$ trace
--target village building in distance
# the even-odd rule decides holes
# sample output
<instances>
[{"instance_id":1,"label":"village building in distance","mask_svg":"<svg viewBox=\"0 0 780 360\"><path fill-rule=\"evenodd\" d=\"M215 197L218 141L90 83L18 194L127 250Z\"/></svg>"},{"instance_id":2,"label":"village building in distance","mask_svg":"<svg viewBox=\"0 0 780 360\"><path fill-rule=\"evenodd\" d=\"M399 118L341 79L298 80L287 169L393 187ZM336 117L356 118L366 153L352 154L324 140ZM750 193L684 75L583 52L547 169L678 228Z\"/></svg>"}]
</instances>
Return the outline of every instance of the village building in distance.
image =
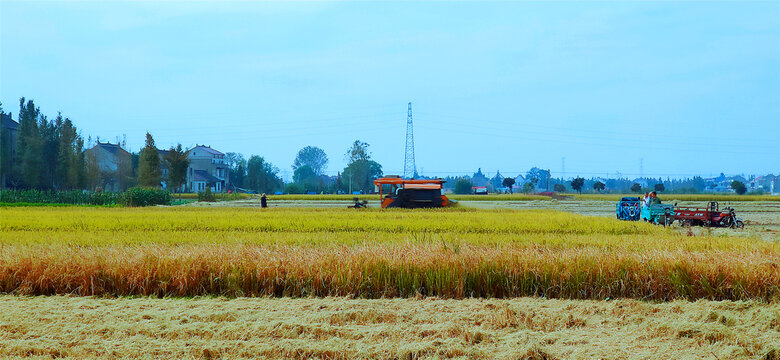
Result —
<instances>
[{"instance_id":1,"label":"village building in distance","mask_svg":"<svg viewBox=\"0 0 780 360\"><path fill-rule=\"evenodd\" d=\"M187 151L187 153L190 163L187 173L187 178L186 183L187 191L194 192L204 191L207 188L214 192L223 192L229 189L228 171L224 154L208 146L202 145L198 145Z\"/></svg>"},{"instance_id":2,"label":"village building in distance","mask_svg":"<svg viewBox=\"0 0 780 360\"><path fill-rule=\"evenodd\" d=\"M183 192L197 192L209 189L213 192L225 192L229 190L228 170L225 161L225 154L206 145L198 145L186 152L190 162L187 172L186 181L179 190ZM124 177L132 173L132 165L131 154L122 148L121 144L99 142L87 151L88 156L92 157L100 172L100 187L106 191L123 191L129 186L123 181ZM167 179L169 170L163 160L168 150L158 150L162 177L160 187L167 190Z\"/></svg>"}]
</instances>

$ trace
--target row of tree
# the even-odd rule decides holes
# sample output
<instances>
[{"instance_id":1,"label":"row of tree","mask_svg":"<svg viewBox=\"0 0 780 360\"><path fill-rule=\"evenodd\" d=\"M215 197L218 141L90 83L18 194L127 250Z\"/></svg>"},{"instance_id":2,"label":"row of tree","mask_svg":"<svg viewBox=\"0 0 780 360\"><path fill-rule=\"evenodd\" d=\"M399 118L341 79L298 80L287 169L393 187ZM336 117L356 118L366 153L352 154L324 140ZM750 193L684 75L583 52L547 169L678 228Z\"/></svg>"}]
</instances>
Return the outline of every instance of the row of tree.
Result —
<instances>
[{"instance_id":1,"label":"row of tree","mask_svg":"<svg viewBox=\"0 0 780 360\"><path fill-rule=\"evenodd\" d=\"M117 169L109 172L101 169L94 155L89 153L85 147L85 140L71 120L60 113L53 119L49 119L32 101L21 97L18 118L18 127L12 137L10 126L0 126L0 188L51 190L98 189L109 178L118 180L123 190L135 185L158 188L163 180L179 186L184 183L188 161L186 155L180 145L171 149L163 160L171 171L166 179L162 178L160 159L152 137L148 133L146 145L139 154L134 154L117 164ZM0 117L10 118L10 114L6 114L0 103Z\"/></svg>"},{"instance_id":2,"label":"row of tree","mask_svg":"<svg viewBox=\"0 0 780 360\"><path fill-rule=\"evenodd\" d=\"M89 179L84 140L70 119L59 114L51 120L41 112L32 100L20 98L19 124L16 136L16 146L12 147L10 129L5 126L0 126L0 187L29 188L48 190L49 189L81 189L87 187ZM11 116L5 114L0 103L0 117Z\"/></svg>"},{"instance_id":3,"label":"row of tree","mask_svg":"<svg viewBox=\"0 0 780 360\"><path fill-rule=\"evenodd\" d=\"M368 192L373 191L373 180L383 175L381 165L372 159L368 144L357 139L346 152L345 157L347 163L346 167L335 176L328 176L324 173L329 161L327 154L320 148L312 146L306 146L298 152L292 165L293 173L293 183L284 184L279 175L279 169L259 156L254 155L247 160L242 154L234 153L226 153L226 161L228 168L229 181L234 187L262 192L284 191L286 193L334 193L339 192L350 193L355 191Z\"/></svg>"}]
</instances>

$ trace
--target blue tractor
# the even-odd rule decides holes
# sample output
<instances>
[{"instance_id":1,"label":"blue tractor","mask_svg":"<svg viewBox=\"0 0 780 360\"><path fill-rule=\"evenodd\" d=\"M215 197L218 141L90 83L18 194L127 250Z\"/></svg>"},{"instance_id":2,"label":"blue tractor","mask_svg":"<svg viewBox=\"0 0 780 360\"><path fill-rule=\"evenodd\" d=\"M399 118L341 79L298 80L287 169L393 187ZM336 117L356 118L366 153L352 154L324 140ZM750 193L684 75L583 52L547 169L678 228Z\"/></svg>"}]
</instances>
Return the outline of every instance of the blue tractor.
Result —
<instances>
[{"instance_id":1,"label":"blue tractor","mask_svg":"<svg viewBox=\"0 0 780 360\"><path fill-rule=\"evenodd\" d=\"M616 204L616 215L617 219L628 221L638 221L640 218L640 199L637 197L624 197Z\"/></svg>"},{"instance_id":2,"label":"blue tractor","mask_svg":"<svg viewBox=\"0 0 780 360\"><path fill-rule=\"evenodd\" d=\"M665 226L671 226L675 219L675 205L656 203L648 206L642 206L641 211L641 218L648 222Z\"/></svg>"}]
</instances>

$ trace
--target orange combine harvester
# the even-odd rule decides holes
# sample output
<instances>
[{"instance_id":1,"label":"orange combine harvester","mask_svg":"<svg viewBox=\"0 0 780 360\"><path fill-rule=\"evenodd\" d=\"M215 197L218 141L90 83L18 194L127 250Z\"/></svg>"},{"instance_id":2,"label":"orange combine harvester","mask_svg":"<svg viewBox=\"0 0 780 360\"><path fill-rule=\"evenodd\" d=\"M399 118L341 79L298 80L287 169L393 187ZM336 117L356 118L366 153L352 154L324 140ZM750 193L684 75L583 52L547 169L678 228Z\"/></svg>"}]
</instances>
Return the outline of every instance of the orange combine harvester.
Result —
<instances>
[{"instance_id":1,"label":"orange combine harvester","mask_svg":"<svg viewBox=\"0 0 780 360\"><path fill-rule=\"evenodd\" d=\"M382 208L420 208L443 207L450 205L451 201L446 196L442 194L442 188L445 181L440 179L403 179L399 177L386 177L374 180L374 183L380 195Z\"/></svg>"}]
</instances>

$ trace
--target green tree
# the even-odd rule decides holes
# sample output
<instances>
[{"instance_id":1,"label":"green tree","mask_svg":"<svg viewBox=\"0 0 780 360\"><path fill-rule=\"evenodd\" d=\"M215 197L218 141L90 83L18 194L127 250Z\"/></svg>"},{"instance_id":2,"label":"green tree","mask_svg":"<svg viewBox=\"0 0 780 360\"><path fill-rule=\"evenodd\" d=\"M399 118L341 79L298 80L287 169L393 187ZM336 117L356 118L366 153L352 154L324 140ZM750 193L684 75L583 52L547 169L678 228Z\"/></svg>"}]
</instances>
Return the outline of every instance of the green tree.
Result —
<instances>
[{"instance_id":1,"label":"green tree","mask_svg":"<svg viewBox=\"0 0 780 360\"><path fill-rule=\"evenodd\" d=\"M72 187L78 189L83 189L87 187L88 171L87 167L86 154L84 147L84 139L79 135L75 143L74 154L75 155L72 159L72 164L69 169L69 178L72 184Z\"/></svg>"},{"instance_id":2,"label":"green tree","mask_svg":"<svg viewBox=\"0 0 780 360\"><path fill-rule=\"evenodd\" d=\"M541 184L546 186L548 179L550 176L550 172L546 170L541 169L537 167L533 167L527 172L526 177L527 181L533 182L533 185Z\"/></svg>"},{"instance_id":3,"label":"green tree","mask_svg":"<svg viewBox=\"0 0 780 360\"><path fill-rule=\"evenodd\" d=\"M326 167L328 162L328 158L325 152L320 148L312 146L306 146L300 150L297 154L292 167L294 171L303 166L307 166L312 170L315 175L322 175L322 174Z\"/></svg>"},{"instance_id":4,"label":"green tree","mask_svg":"<svg viewBox=\"0 0 780 360\"><path fill-rule=\"evenodd\" d=\"M356 139L355 141L347 152L346 157L349 163L362 160L370 160L371 156L369 150L368 151L369 144Z\"/></svg>"},{"instance_id":5,"label":"green tree","mask_svg":"<svg viewBox=\"0 0 780 360\"><path fill-rule=\"evenodd\" d=\"M580 177L576 177L578 178L573 179L570 184L573 190L578 191L576 192L581 193L582 189L582 188L584 185L584 179Z\"/></svg>"},{"instance_id":6,"label":"green tree","mask_svg":"<svg viewBox=\"0 0 780 360\"><path fill-rule=\"evenodd\" d=\"M369 192L374 188L373 181L383 175L382 169L381 165L374 161L370 160L358 160L347 165L342 174L345 187L350 191L362 191L365 193Z\"/></svg>"},{"instance_id":7,"label":"green tree","mask_svg":"<svg viewBox=\"0 0 780 360\"><path fill-rule=\"evenodd\" d=\"M733 180L731 184L731 188L739 195L743 195L747 192L747 188L743 182L737 180Z\"/></svg>"},{"instance_id":8,"label":"green tree","mask_svg":"<svg viewBox=\"0 0 780 360\"><path fill-rule=\"evenodd\" d=\"M633 183L630 189L633 193L641 193L642 189L642 186L638 183Z\"/></svg>"},{"instance_id":9,"label":"green tree","mask_svg":"<svg viewBox=\"0 0 780 360\"><path fill-rule=\"evenodd\" d=\"M472 191L473 183L467 178L461 178L456 180L454 187L454 193L457 194L470 194Z\"/></svg>"},{"instance_id":10,"label":"green tree","mask_svg":"<svg viewBox=\"0 0 780 360\"><path fill-rule=\"evenodd\" d=\"M510 177L507 177L503 179L502 183L503 187L505 187L509 189L510 193L513 193L513 189L512 188L515 183L515 179Z\"/></svg>"},{"instance_id":11,"label":"green tree","mask_svg":"<svg viewBox=\"0 0 780 360\"><path fill-rule=\"evenodd\" d=\"M535 188L534 184L531 182L527 182L523 184L522 192L528 194L534 192Z\"/></svg>"},{"instance_id":12,"label":"green tree","mask_svg":"<svg viewBox=\"0 0 780 360\"><path fill-rule=\"evenodd\" d=\"M293 182L301 186L307 191L319 191L319 177L311 167L307 165L303 165L296 168L293 175Z\"/></svg>"},{"instance_id":13,"label":"green tree","mask_svg":"<svg viewBox=\"0 0 780 360\"><path fill-rule=\"evenodd\" d=\"M43 177L40 175L44 173L43 152L43 139L41 138L38 126L38 120L40 113L40 109L36 108L33 101L29 100L25 105L25 98L21 98L20 101L17 160L18 173L20 177L22 187L27 188L34 188L38 189L43 188Z\"/></svg>"},{"instance_id":14,"label":"green tree","mask_svg":"<svg viewBox=\"0 0 780 360\"><path fill-rule=\"evenodd\" d=\"M253 154L247 162L247 173L245 181L245 185L250 189L257 191L259 193L269 193L280 187L281 181L277 176L278 170L270 163L265 161L262 157Z\"/></svg>"},{"instance_id":15,"label":"green tree","mask_svg":"<svg viewBox=\"0 0 780 360\"><path fill-rule=\"evenodd\" d=\"M603 182L599 181L598 181L593 184L593 189L599 192L603 191L605 189L605 185Z\"/></svg>"},{"instance_id":16,"label":"green tree","mask_svg":"<svg viewBox=\"0 0 780 360\"><path fill-rule=\"evenodd\" d=\"M151 134L147 132L146 136L145 147L141 149L139 156L138 181L139 186L144 187L156 188L160 187L162 175L160 165L160 157L153 138Z\"/></svg>"},{"instance_id":17,"label":"green tree","mask_svg":"<svg viewBox=\"0 0 780 360\"><path fill-rule=\"evenodd\" d=\"M168 169L168 184L174 192L179 192L179 200L181 200L181 187L186 181L187 170L189 166L190 162L186 152L183 149L181 144L177 144L177 146L170 149L163 159Z\"/></svg>"},{"instance_id":18,"label":"green tree","mask_svg":"<svg viewBox=\"0 0 780 360\"><path fill-rule=\"evenodd\" d=\"M554 191L558 193L562 193L566 192L566 189L564 185L562 184L555 184L554 187Z\"/></svg>"},{"instance_id":19,"label":"green tree","mask_svg":"<svg viewBox=\"0 0 780 360\"><path fill-rule=\"evenodd\" d=\"M57 189L75 189L80 188L79 179L80 165L79 160L83 147L83 142L77 132L70 119L65 118L58 127L59 136L59 140L56 163L56 171L55 169ZM80 139L82 143L81 148L78 147Z\"/></svg>"},{"instance_id":20,"label":"green tree","mask_svg":"<svg viewBox=\"0 0 780 360\"><path fill-rule=\"evenodd\" d=\"M11 161L11 146L10 131L8 131L4 125L6 116L10 118L10 114L6 115L4 112L2 106L2 102L0 102L0 189L7 187L8 178L12 176Z\"/></svg>"},{"instance_id":21,"label":"green tree","mask_svg":"<svg viewBox=\"0 0 780 360\"><path fill-rule=\"evenodd\" d=\"M665 185L663 183L659 183L654 185L654 190L657 192L661 192L665 191Z\"/></svg>"},{"instance_id":22,"label":"green tree","mask_svg":"<svg viewBox=\"0 0 780 360\"><path fill-rule=\"evenodd\" d=\"M57 186L56 182L58 177L56 173L57 167L58 154L60 145L60 130L64 121L60 112L55 120L49 121L46 116L41 115L39 121L39 131L42 144L42 159L44 172L40 174L41 178L41 187L45 189L51 189Z\"/></svg>"},{"instance_id":23,"label":"green tree","mask_svg":"<svg viewBox=\"0 0 780 360\"><path fill-rule=\"evenodd\" d=\"M375 179L382 176L382 169L381 165L371 159L370 151L368 150L369 144L356 140L348 150L345 156L348 162L348 164L342 173L344 184L348 191L357 191L370 192L374 187L372 182Z\"/></svg>"},{"instance_id":24,"label":"green tree","mask_svg":"<svg viewBox=\"0 0 780 360\"><path fill-rule=\"evenodd\" d=\"M225 154L226 162L228 169L228 175L230 184L236 187L241 188L245 187L244 181L246 176L247 163L242 154L233 152L229 152Z\"/></svg>"},{"instance_id":25,"label":"green tree","mask_svg":"<svg viewBox=\"0 0 780 360\"><path fill-rule=\"evenodd\" d=\"M289 194L302 194L304 193L304 189L300 184L294 183L289 183L284 185L284 193Z\"/></svg>"}]
</instances>

